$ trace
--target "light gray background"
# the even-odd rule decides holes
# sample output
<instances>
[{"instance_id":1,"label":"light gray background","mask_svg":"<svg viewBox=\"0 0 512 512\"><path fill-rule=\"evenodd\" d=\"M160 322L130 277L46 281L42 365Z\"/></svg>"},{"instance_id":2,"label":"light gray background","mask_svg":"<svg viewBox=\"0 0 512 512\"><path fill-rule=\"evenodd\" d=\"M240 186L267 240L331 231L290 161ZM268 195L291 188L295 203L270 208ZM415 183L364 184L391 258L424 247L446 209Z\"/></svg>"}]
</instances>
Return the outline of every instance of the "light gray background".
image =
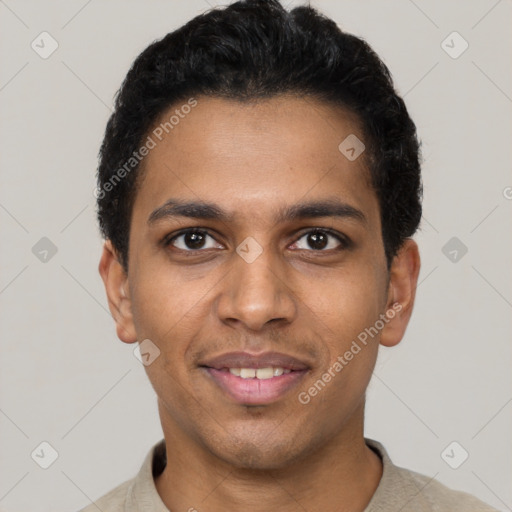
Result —
<instances>
[{"instance_id":1,"label":"light gray background","mask_svg":"<svg viewBox=\"0 0 512 512\"><path fill-rule=\"evenodd\" d=\"M0 272L1 383L0 434L0 509L12 511L76 511L137 472L147 451L162 435L154 394L143 368L133 354L134 347L118 341L97 269L101 246L95 220L93 191L97 154L114 95L135 56L152 42L210 7L205 1L0 1L0 142L0 220L2 228ZM511 0L435 1L350 1L318 0L311 3L336 20L341 27L366 39L389 65L423 140L424 217L418 239L423 262L415 311L404 341L396 348L382 350L369 392L366 435L384 443L396 463L437 478L448 485L472 493L503 511L511 509L512 392L510 383L511 273L511 102ZM31 453L44 440L58 451L58 459L45 471L32 460ZM439 455L454 440L469 452L469 458L455 471ZM42 31L48 31L60 46L46 61L30 45ZM452 59L440 45L455 30L470 44L460 58ZM58 252L44 264L32 253L33 246L44 236L56 245ZM441 250L455 236L469 249L457 262L452 262Z\"/></svg>"}]
</instances>

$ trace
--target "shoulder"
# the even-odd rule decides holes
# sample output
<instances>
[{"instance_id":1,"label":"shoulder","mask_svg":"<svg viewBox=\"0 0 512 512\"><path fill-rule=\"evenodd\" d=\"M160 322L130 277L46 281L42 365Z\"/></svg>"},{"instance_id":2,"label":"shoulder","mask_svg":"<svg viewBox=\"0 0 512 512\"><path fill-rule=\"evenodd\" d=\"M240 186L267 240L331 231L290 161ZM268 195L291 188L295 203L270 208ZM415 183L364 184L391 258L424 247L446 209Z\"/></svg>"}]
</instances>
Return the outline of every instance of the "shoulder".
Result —
<instances>
[{"instance_id":1,"label":"shoulder","mask_svg":"<svg viewBox=\"0 0 512 512\"><path fill-rule=\"evenodd\" d=\"M165 453L165 442L163 438L149 450L139 471L135 477L125 481L86 507L78 512L137 512L141 510L156 510L167 511L156 489L153 476L161 472L166 462Z\"/></svg>"},{"instance_id":2,"label":"shoulder","mask_svg":"<svg viewBox=\"0 0 512 512\"><path fill-rule=\"evenodd\" d=\"M497 512L497 509L490 506L468 493L451 489L438 481L432 478L407 469L396 467L397 471L404 480L410 480L418 490L418 496L412 499L410 505L412 510L416 510L414 505L415 501L420 501L428 505L426 509L435 512Z\"/></svg>"},{"instance_id":3,"label":"shoulder","mask_svg":"<svg viewBox=\"0 0 512 512\"><path fill-rule=\"evenodd\" d=\"M99 509L103 512L124 512L126 503L132 486L135 479L131 479L124 482L113 489L103 496L96 500L92 503L79 511L80 512L98 512Z\"/></svg>"},{"instance_id":4,"label":"shoulder","mask_svg":"<svg viewBox=\"0 0 512 512\"><path fill-rule=\"evenodd\" d=\"M365 512L380 512L400 510L402 512L497 512L497 510L479 500L475 497L467 493L450 489L433 478L398 466L394 465L382 444L366 438L366 444L378 454L383 461L383 473L379 484Z\"/></svg>"}]
</instances>

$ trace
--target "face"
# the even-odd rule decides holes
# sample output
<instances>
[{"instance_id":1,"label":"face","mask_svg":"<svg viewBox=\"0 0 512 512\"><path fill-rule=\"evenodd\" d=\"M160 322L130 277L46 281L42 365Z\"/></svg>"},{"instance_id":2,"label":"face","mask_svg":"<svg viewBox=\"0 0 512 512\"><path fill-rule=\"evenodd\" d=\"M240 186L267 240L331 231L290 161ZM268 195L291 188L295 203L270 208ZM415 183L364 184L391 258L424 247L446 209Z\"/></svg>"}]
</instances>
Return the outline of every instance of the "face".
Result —
<instances>
[{"instance_id":1,"label":"face","mask_svg":"<svg viewBox=\"0 0 512 512\"><path fill-rule=\"evenodd\" d=\"M345 111L311 100L284 96L248 103L198 96L196 106L158 142L144 160L144 173L134 203L131 221L128 274L124 273L108 241L100 265L120 339L128 343L149 340L161 353L145 370L157 394L163 430L185 439L222 461L238 467L280 468L361 430L364 396L376 359L379 342L390 345L400 342L411 310L419 265L416 246L411 240L387 271L377 196L370 186L364 153L355 160L347 158L337 147L351 133L365 142L356 118ZM167 120L177 107L173 106L161 119Z\"/></svg>"}]
</instances>

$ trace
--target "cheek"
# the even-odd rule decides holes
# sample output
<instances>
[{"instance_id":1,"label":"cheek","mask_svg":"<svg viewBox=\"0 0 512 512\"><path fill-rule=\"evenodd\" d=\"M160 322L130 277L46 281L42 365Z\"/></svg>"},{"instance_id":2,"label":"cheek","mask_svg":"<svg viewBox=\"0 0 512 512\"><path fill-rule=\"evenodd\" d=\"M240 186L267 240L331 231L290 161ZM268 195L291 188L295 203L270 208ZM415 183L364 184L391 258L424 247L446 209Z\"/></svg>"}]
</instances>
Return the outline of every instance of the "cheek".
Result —
<instances>
[{"instance_id":1,"label":"cheek","mask_svg":"<svg viewBox=\"0 0 512 512\"><path fill-rule=\"evenodd\" d=\"M180 384L189 380L187 350L209 318L211 306L210 299L215 290L215 285L219 280L219 276L213 271L200 278L194 279L185 279L179 270L170 271L168 265L153 262L139 269L135 276L132 297L132 309L134 326L139 340L150 339L160 350L159 355L151 365L144 367L158 396L164 396L177 407L183 406L185 397L181 396L183 390Z\"/></svg>"},{"instance_id":2,"label":"cheek","mask_svg":"<svg viewBox=\"0 0 512 512\"><path fill-rule=\"evenodd\" d=\"M385 304L385 285L378 272L374 272L372 267L358 268L348 267L340 270L337 274L331 274L328 279L308 279L301 287L301 298L306 306L305 310L311 312L312 320L322 332L325 338L333 340L333 349L337 344L339 350L343 350L344 345L366 328L374 324Z\"/></svg>"},{"instance_id":3,"label":"cheek","mask_svg":"<svg viewBox=\"0 0 512 512\"><path fill-rule=\"evenodd\" d=\"M186 364L186 351L191 341L197 334L200 312L204 307L205 300L203 287L188 286L177 278L177 274L170 275L161 273L156 269L146 275L141 274L136 295L132 299L132 308L135 328L139 339L149 339L157 346L160 352L157 358L144 369L158 397L163 398L165 404L177 422L185 421L180 412L189 409L190 393L195 394L188 384L184 386L189 381L188 368ZM184 392L187 388L189 393Z\"/></svg>"},{"instance_id":4,"label":"cheek","mask_svg":"<svg viewBox=\"0 0 512 512\"><path fill-rule=\"evenodd\" d=\"M184 279L179 270L169 271L169 265L157 263L153 260L151 265L146 265L137 272L132 295L132 310L135 327L139 338L143 336L154 340L183 339L172 334L177 329L182 329L191 324L201 315L208 300L208 293L214 288L216 280L213 273L207 274L201 278L191 279Z\"/></svg>"},{"instance_id":5,"label":"cheek","mask_svg":"<svg viewBox=\"0 0 512 512\"><path fill-rule=\"evenodd\" d=\"M330 403L342 401L346 404L351 403L362 394L370 379L377 356L380 336L380 330L375 331L375 325L384 306L385 285L377 269L368 266L360 270L355 268L345 269L335 277L324 282L310 281L302 296L306 306L303 311L311 316L319 342L323 343L328 354L322 368L315 374L310 382L320 382L317 387L323 389L323 384L329 389L323 398Z\"/></svg>"}]
</instances>

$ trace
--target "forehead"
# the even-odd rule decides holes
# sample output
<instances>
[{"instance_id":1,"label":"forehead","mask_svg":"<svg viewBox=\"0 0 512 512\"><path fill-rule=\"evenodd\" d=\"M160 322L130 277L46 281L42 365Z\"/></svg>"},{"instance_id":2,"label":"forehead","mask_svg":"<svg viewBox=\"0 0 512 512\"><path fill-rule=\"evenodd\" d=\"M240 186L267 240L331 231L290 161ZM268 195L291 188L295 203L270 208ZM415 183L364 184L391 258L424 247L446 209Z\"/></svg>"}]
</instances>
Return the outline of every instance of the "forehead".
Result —
<instances>
[{"instance_id":1,"label":"forehead","mask_svg":"<svg viewBox=\"0 0 512 512\"><path fill-rule=\"evenodd\" d=\"M376 196L370 185L365 152L353 161L339 148L343 141L364 140L358 119L348 111L308 98L282 96L269 99L247 102L208 97L196 97L197 104L192 108L181 109L187 102L173 105L161 117L148 134L155 144L143 161L143 178L140 182L133 209L148 216L153 208L163 203L171 196L222 204L227 211L243 214L271 212L277 207L307 199L313 200L334 195L360 209L371 209L376 203Z\"/></svg>"}]
</instances>

